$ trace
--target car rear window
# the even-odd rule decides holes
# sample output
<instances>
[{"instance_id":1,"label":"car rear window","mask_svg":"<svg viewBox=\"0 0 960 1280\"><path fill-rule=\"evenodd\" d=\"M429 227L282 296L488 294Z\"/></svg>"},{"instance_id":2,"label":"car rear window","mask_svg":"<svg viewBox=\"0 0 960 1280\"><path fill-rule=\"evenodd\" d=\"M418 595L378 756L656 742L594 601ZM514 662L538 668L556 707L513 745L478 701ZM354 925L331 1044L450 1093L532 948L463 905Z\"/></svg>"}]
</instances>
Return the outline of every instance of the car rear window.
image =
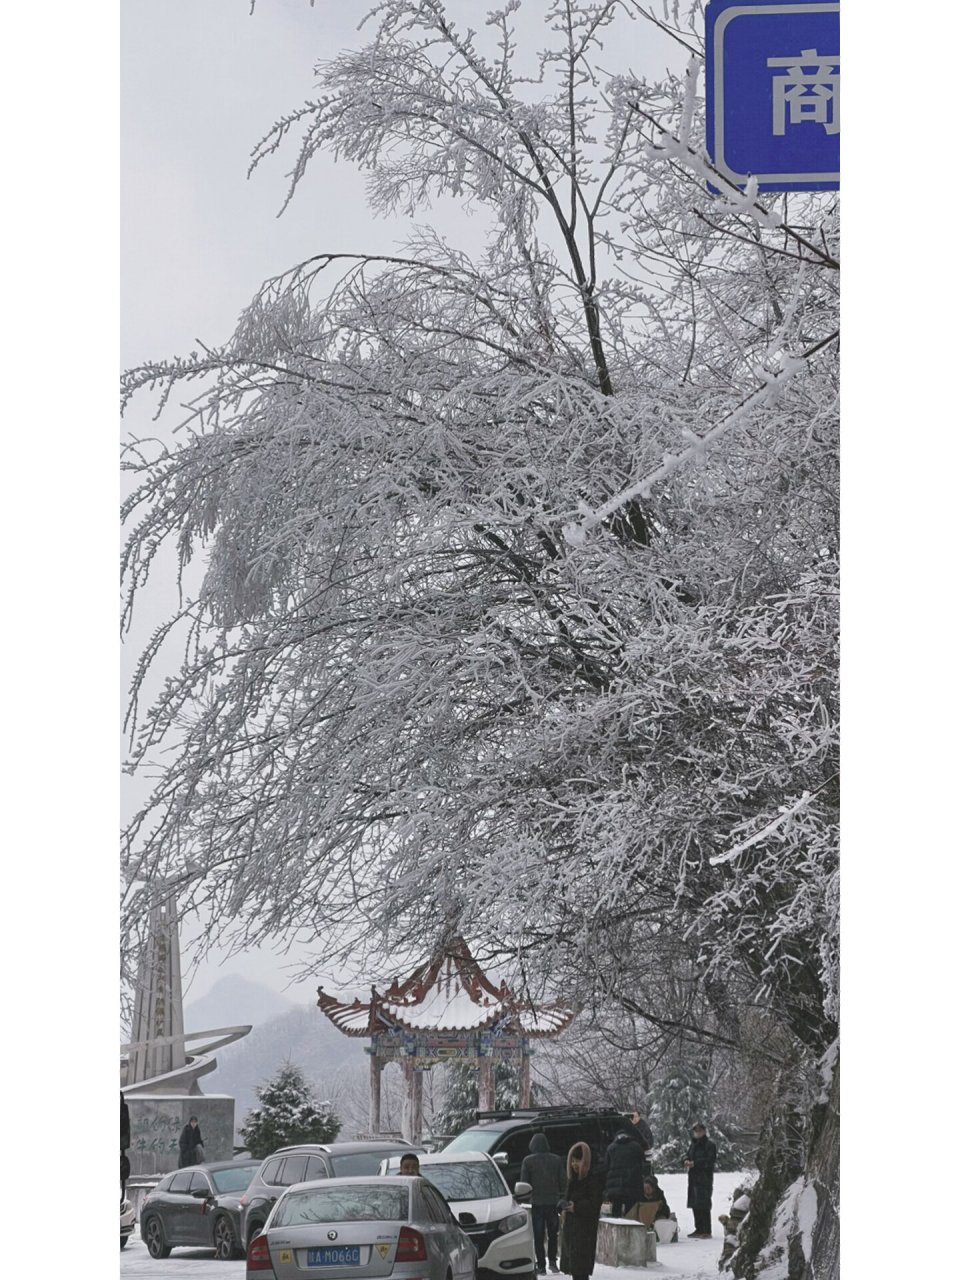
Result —
<instances>
[{"instance_id":1,"label":"car rear window","mask_svg":"<svg viewBox=\"0 0 960 1280\"><path fill-rule=\"evenodd\" d=\"M331 1183L324 1187L286 1193L278 1203L271 1221L271 1227L285 1227L308 1224L339 1223L353 1221L407 1221L409 1214L409 1188L401 1185L388 1186L374 1185L335 1185Z\"/></svg>"},{"instance_id":2,"label":"car rear window","mask_svg":"<svg viewBox=\"0 0 960 1280\"><path fill-rule=\"evenodd\" d=\"M378 1173L380 1163L384 1158L396 1153L396 1147L387 1147L368 1151L330 1155L335 1177L374 1175Z\"/></svg>"},{"instance_id":3,"label":"car rear window","mask_svg":"<svg viewBox=\"0 0 960 1280\"><path fill-rule=\"evenodd\" d=\"M241 1192L247 1189L252 1180L257 1168L257 1165L223 1169L210 1172L216 1190L220 1193Z\"/></svg>"},{"instance_id":4,"label":"car rear window","mask_svg":"<svg viewBox=\"0 0 960 1280\"><path fill-rule=\"evenodd\" d=\"M455 1137L442 1149L446 1152L453 1151L476 1151L484 1153L489 1153L503 1136L503 1130L480 1127L474 1127L466 1130Z\"/></svg>"},{"instance_id":5,"label":"car rear window","mask_svg":"<svg viewBox=\"0 0 960 1280\"><path fill-rule=\"evenodd\" d=\"M424 1162L421 1172L448 1201L478 1200L502 1197L510 1194L498 1171L485 1162L441 1163Z\"/></svg>"}]
</instances>

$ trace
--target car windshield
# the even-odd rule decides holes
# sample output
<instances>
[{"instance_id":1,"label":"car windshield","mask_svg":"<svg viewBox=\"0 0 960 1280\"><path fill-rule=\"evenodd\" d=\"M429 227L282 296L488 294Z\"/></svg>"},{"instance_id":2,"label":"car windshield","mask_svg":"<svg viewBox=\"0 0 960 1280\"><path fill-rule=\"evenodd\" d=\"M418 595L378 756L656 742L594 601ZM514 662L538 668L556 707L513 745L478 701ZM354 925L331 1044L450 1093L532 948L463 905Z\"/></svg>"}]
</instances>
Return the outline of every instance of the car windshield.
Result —
<instances>
[{"instance_id":1,"label":"car windshield","mask_svg":"<svg viewBox=\"0 0 960 1280\"><path fill-rule=\"evenodd\" d=\"M238 1166L234 1168L226 1168L210 1172L215 1188L219 1193L242 1192L248 1188L259 1165L254 1164L249 1166Z\"/></svg>"},{"instance_id":2,"label":"car windshield","mask_svg":"<svg viewBox=\"0 0 960 1280\"><path fill-rule=\"evenodd\" d=\"M334 1173L335 1177L373 1175L377 1174L382 1160L389 1155L395 1154L395 1147L343 1154L331 1154Z\"/></svg>"},{"instance_id":3,"label":"car windshield","mask_svg":"<svg viewBox=\"0 0 960 1280\"><path fill-rule=\"evenodd\" d=\"M499 1129L492 1129L481 1127L475 1127L466 1130L455 1137L443 1148L444 1152L457 1151L475 1151L483 1153L489 1153L496 1143L503 1135L503 1131Z\"/></svg>"},{"instance_id":4,"label":"car windshield","mask_svg":"<svg viewBox=\"0 0 960 1280\"><path fill-rule=\"evenodd\" d=\"M406 1221L409 1215L409 1188L401 1185L327 1185L323 1187L289 1192L278 1203L271 1223L271 1227L286 1227L298 1225L336 1223L355 1221Z\"/></svg>"},{"instance_id":5,"label":"car windshield","mask_svg":"<svg viewBox=\"0 0 960 1280\"><path fill-rule=\"evenodd\" d=\"M485 1162L443 1163L424 1163L422 1173L441 1193L449 1201L459 1201L489 1199L506 1196L510 1193L498 1171Z\"/></svg>"}]
</instances>

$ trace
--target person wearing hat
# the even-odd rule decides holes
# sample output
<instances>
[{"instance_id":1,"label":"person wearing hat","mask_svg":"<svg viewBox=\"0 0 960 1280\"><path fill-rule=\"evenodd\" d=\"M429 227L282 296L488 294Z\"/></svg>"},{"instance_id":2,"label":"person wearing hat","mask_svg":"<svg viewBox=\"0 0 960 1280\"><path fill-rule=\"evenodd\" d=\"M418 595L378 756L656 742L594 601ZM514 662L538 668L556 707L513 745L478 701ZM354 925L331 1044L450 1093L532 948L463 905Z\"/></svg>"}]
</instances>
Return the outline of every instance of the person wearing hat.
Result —
<instances>
[{"instance_id":1,"label":"person wearing hat","mask_svg":"<svg viewBox=\"0 0 960 1280\"><path fill-rule=\"evenodd\" d=\"M536 1132L531 1138L529 1149L521 1164L520 1180L531 1185L530 1204L538 1275L546 1275L548 1260L551 1274L558 1271L557 1258L559 1223L556 1200L565 1192L566 1178L562 1156L550 1151L547 1138L543 1132Z\"/></svg>"},{"instance_id":2,"label":"person wearing hat","mask_svg":"<svg viewBox=\"0 0 960 1280\"><path fill-rule=\"evenodd\" d=\"M633 1136L630 1126L625 1123L617 1132L607 1150L605 1187L607 1196L611 1202L611 1213L614 1218L621 1218L639 1199L644 1171L644 1150L641 1142Z\"/></svg>"},{"instance_id":3,"label":"person wearing hat","mask_svg":"<svg viewBox=\"0 0 960 1280\"><path fill-rule=\"evenodd\" d=\"M671 1211L669 1205L655 1175L649 1174L644 1178L641 1191L637 1203L654 1203L659 1202L659 1206L655 1215L655 1220L671 1218Z\"/></svg>"},{"instance_id":4,"label":"person wearing hat","mask_svg":"<svg viewBox=\"0 0 960 1280\"><path fill-rule=\"evenodd\" d=\"M692 1128L692 1141L685 1156L684 1165L688 1173L688 1186L687 1207L694 1211L694 1231L688 1234L693 1238L708 1238L712 1235L711 1222L713 1178L717 1155L716 1144L707 1138L706 1129L701 1122Z\"/></svg>"}]
</instances>

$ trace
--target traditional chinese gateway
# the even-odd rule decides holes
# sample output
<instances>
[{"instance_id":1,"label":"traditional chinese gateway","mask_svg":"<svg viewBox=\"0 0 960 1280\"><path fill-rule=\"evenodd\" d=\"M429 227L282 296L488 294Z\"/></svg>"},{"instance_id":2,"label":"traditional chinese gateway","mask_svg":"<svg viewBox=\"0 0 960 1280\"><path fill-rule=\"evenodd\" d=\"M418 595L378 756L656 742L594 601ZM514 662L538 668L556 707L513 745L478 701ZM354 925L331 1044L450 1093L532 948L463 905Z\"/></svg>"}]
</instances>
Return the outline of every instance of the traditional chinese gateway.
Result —
<instances>
[{"instance_id":1,"label":"traditional chinese gateway","mask_svg":"<svg viewBox=\"0 0 960 1280\"><path fill-rule=\"evenodd\" d=\"M380 1079L384 1064L397 1061L402 1066L407 1086L402 1125L403 1137L419 1142L423 1129L422 1100L423 1073L441 1062L471 1063L478 1068L480 1110L492 1110L495 1105L495 1070L498 1060L519 1063L521 1106L530 1105L530 1041L555 1037L571 1023L577 1011L560 1003L540 1004L519 1000L505 982L496 987L480 968L461 935L449 936L430 960L416 969L403 982L396 977L383 993L372 987L370 1001L344 1002L318 988L318 1006L343 1034L370 1039L370 1135L380 1134Z\"/></svg>"}]
</instances>

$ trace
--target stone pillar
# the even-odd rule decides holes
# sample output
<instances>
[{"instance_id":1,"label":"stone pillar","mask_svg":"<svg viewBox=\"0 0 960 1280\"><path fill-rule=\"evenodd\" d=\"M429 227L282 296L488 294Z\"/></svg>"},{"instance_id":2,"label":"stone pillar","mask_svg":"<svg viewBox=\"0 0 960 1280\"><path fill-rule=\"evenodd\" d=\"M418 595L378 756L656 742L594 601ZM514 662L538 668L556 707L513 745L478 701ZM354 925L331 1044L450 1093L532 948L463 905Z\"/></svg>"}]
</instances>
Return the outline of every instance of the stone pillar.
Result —
<instances>
[{"instance_id":1,"label":"stone pillar","mask_svg":"<svg viewBox=\"0 0 960 1280\"><path fill-rule=\"evenodd\" d=\"M479 1075L479 1110L484 1111L491 1111L495 1109L496 1102L495 1095L495 1060L489 1057L485 1057L480 1060Z\"/></svg>"},{"instance_id":2,"label":"stone pillar","mask_svg":"<svg viewBox=\"0 0 960 1280\"><path fill-rule=\"evenodd\" d=\"M160 888L155 904L151 909L145 945L138 968L131 1035L131 1044L126 1082L128 1086L180 1069L186 1064L176 895Z\"/></svg>"},{"instance_id":3,"label":"stone pillar","mask_svg":"<svg viewBox=\"0 0 960 1280\"><path fill-rule=\"evenodd\" d=\"M409 1142L413 1142L414 1116L413 1078L415 1073L409 1060L403 1059L402 1066L405 1083L405 1090L402 1108L401 1131L403 1138Z\"/></svg>"},{"instance_id":4,"label":"stone pillar","mask_svg":"<svg viewBox=\"0 0 960 1280\"><path fill-rule=\"evenodd\" d=\"M521 1108L529 1108L531 1104L530 1061L529 1055L522 1050L521 1055L519 1073L519 1099Z\"/></svg>"},{"instance_id":5,"label":"stone pillar","mask_svg":"<svg viewBox=\"0 0 960 1280\"><path fill-rule=\"evenodd\" d=\"M411 1124L412 1132L411 1142L419 1143L423 1140L423 1071L412 1070L412 1091L412 1120Z\"/></svg>"},{"instance_id":6,"label":"stone pillar","mask_svg":"<svg viewBox=\"0 0 960 1280\"><path fill-rule=\"evenodd\" d=\"M380 1134L381 1124L381 1082L382 1062L374 1052L370 1057L370 1087L369 1110L369 1123L371 1137Z\"/></svg>"}]
</instances>

